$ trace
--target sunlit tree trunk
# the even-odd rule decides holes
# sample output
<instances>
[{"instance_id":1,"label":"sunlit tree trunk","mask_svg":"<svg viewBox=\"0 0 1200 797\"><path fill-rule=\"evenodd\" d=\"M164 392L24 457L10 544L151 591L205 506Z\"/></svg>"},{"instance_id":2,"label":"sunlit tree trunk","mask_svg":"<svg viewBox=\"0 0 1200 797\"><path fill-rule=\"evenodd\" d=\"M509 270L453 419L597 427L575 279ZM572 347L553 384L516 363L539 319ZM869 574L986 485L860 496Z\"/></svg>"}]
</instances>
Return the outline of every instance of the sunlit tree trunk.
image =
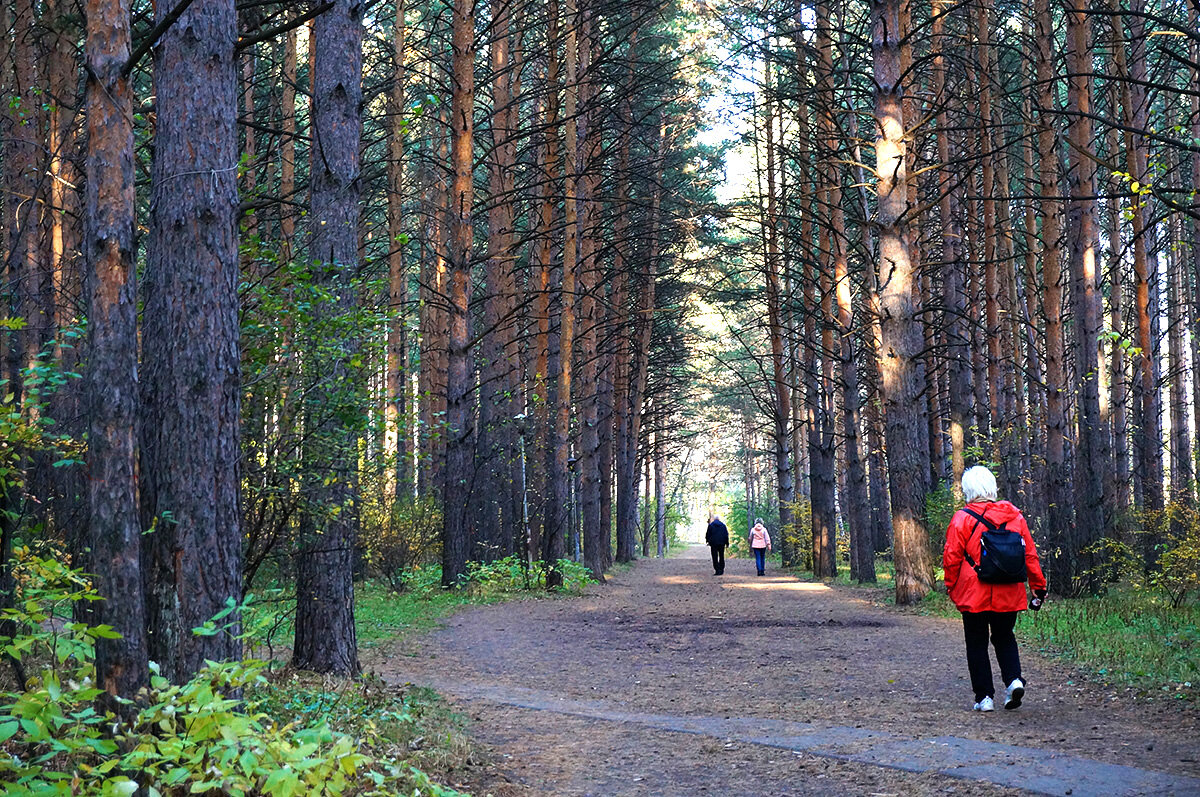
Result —
<instances>
[{"instance_id":1,"label":"sunlit tree trunk","mask_svg":"<svg viewBox=\"0 0 1200 797\"><path fill-rule=\"evenodd\" d=\"M887 445L894 528L897 603L908 604L921 599L933 587L933 570L924 521L924 506L927 481L927 459L921 439L920 393L923 388L918 360L924 342L912 295L916 277L910 252L908 185L903 107L904 90L901 65L901 43L906 33L901 26L899 0L875 0L871 7L873 70L875 79L876 159L876 192L878 197L879 273L882 319L882 373L887 425Z\"/></svg>"}]
</instances>

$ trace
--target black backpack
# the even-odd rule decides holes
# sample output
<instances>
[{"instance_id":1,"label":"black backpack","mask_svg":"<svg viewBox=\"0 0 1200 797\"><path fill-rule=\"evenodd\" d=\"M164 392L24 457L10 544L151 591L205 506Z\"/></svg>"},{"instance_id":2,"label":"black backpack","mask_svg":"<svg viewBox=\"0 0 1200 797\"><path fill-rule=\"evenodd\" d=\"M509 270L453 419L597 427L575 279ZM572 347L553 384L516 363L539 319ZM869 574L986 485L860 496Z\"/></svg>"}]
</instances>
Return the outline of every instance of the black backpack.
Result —
<instances>
[{"instance_id":1,"label":"black backpack","mask_svg":"<svg viewBox=\"0 0 1200 797\"><path fill-rule=\"evenodd\" d=\"M982 522L986 529L981 535L981 556L978 564L964 548L965 558L977 574L980 582L996 584L1021 583L1027 581L1027 574L1025 558L1025 542L1022 535L1006 528L1006 522L997 526L982 515L964 507L966 513L977 519L968 540L968 545L976 527Z\"/></svg>"}]
</instances>

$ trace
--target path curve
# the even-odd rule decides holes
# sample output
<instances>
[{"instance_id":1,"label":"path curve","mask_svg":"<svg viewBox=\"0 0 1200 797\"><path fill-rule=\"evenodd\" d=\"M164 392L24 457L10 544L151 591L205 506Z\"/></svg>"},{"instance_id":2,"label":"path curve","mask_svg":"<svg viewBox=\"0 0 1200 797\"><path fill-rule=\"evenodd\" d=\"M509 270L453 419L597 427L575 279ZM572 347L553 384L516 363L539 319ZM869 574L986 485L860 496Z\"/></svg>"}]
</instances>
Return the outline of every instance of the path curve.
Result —
<instances>
[{"instance_id":1,"label":"path curve","mask_svg":"<svg viewBox=\"0 0 1200 797\"><path fill-rule=\"evenodd\" d=\"M392 682L432 686L474 719L472 732L496 753L481 792L497 795L726 795L943 794L1200 795L1200 717L1195 709L1087 684L1062 664L1022 650L1028 692L1021 710L972 714L959 623L874 605L857 591L804 582L776 573L759 578L748 560L731 560L724 577L713 577L705 548L695 547L675 559L645 560L580 598L525 601L467 609L449 619L445 627L389 651L374 666Z\"/></svg>"}]
</instances>

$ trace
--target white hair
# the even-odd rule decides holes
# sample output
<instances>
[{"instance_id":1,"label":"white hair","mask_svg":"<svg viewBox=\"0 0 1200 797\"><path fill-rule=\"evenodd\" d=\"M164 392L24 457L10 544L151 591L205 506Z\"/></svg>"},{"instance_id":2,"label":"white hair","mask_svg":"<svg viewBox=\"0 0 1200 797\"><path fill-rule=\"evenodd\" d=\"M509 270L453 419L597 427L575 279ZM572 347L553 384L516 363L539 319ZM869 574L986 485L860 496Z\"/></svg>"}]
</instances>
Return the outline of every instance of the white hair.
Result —
<instances>
[{"instance_id":1,"label":"white hair","mask_svg":"<svg viewBox=\"0 0 1200 797\"><path fill-rule=\"evenodd\" d=\"M986 466L977 465L968 469L963 473L962 482L962 488L966 504L978 501L996 501L998 490L996 479L992 473Z\"/></svg>"}]
</instances>

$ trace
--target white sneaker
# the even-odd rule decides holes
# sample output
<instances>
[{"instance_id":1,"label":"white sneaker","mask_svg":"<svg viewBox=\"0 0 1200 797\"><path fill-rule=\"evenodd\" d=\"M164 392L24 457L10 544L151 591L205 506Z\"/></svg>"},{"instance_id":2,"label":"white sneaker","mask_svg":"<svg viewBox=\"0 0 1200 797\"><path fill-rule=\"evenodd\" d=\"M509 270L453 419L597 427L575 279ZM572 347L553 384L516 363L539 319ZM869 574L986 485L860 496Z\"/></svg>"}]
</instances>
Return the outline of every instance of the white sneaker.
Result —
<instances>
[{"instance_id":1,"label":"white sneaker","mask_svg":"<svg viewBox=\"0 0 1200 797\"><path fill-rule=\"evenodd\" d=\"M1007 687L1004 708L1009 710L1018 708L1021 704L1025 690L1024 682L1019 678L1013 680Z\"/></svg>"},{"instance_id":2,"label":"white sneaker","mask_svg":"<svg viewBox=\"0 0 1200 797\"><path fill-rule=\"evenodd\" d=\"M986 697L974 704L973 709L975 711L986 712L990 712L995 710L994 702L992 697Z\"/></svg>"}]
</instances>

